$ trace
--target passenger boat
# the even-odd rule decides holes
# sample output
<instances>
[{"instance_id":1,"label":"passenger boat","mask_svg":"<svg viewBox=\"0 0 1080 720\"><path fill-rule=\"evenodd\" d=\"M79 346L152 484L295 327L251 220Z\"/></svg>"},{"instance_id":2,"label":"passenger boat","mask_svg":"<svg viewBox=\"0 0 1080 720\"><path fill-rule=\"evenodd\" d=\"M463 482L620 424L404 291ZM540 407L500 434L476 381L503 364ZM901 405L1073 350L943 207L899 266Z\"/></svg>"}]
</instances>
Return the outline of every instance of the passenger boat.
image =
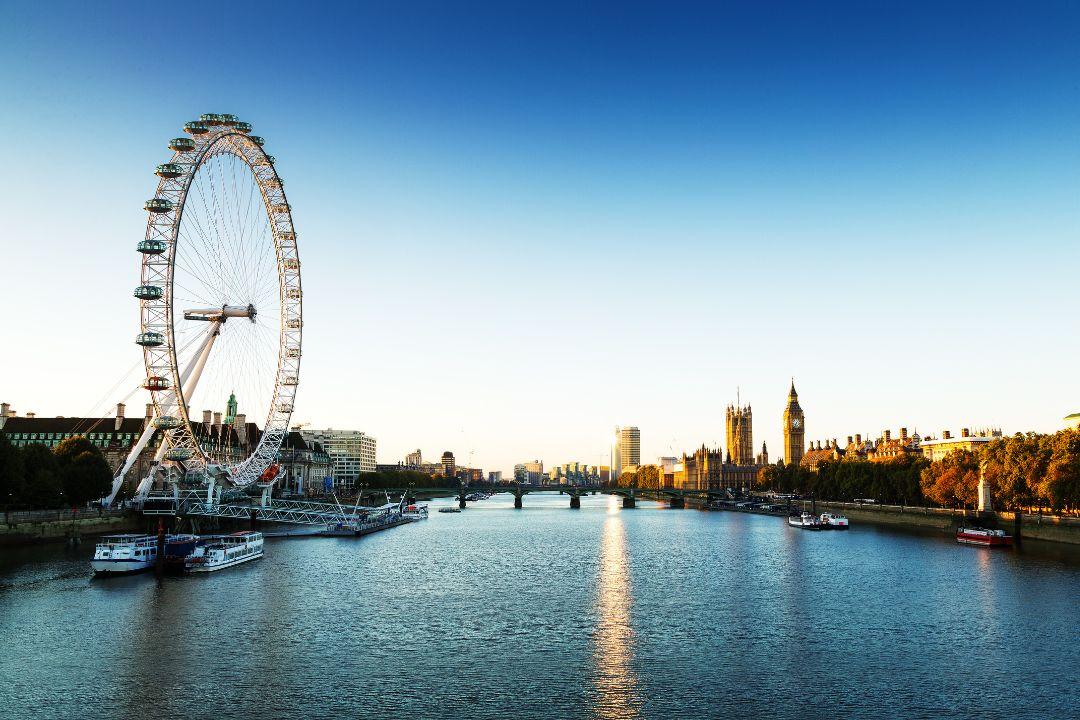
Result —
<instances>
[{"instance_id":1,"label":"passenger boat","mask_svg":"<svg viewBox=\"0 0 1080 720\"><path fill-rule=\"evenodd\" d=\"M408 520L419 520L428 519L429 511L427 504L410 504L403 509L402 513L402 517Z\"/></svg>"},{"instance_id":2,"label":"passenger boat","mask_svg":"<svg viewBox=\"0 0 1080 720\"><path fill-rule=\"evenodd\" d=\"M242 531L228 535L204 539L189 557L187 565L192 572L210 572L227 568L262 557L264 540L261 533L253 531Z\"/></svg>"},{"instance_id":3,"label":"passenger boat","mask_svg":"<svg viewBox=\"0 0 1080 720\"><path fill-rule=\"evenodd\" d=\"M821 522L819 518L806 512L798 516L793 515L788 517L788 524L793 527L811 530L821 530Z\"/></svg>"},{"instance_id":4,"label":"passenger boat","mask_svg":"<svg viewBox=\"0 0 1080 720\"><path fill-rule=\"evenodd\" d=\"M846 530L849 526L849 521L845 516L826 512L820 515L820 524L823 529L829 529Z\"/></svg>"},{"instance_id":5,"label":"passenger boat","mask_svg":"<svg viewBox=\"0 0 1080 720\"><path fill-rule=\"evenodd\" d=\"M95 553L91 564L95 574L104 576L135 573L144 571L154 566L157 558L157 537L153 535L121 534L102 537L95 547Z\"/></svg>"},{"instance_id":6,"label":"passenger boat","mask_svg":"<svg viewBox=\"0 0 1080 720\"><path fill-rule=\"evenodd\" d=\"M995 530L977 527L958 527L956 535L956 539L958 543L984 546L1010 546L1014 543L1012 536L1008 535L1002 530Z\"/></svg>"}]
</instances>

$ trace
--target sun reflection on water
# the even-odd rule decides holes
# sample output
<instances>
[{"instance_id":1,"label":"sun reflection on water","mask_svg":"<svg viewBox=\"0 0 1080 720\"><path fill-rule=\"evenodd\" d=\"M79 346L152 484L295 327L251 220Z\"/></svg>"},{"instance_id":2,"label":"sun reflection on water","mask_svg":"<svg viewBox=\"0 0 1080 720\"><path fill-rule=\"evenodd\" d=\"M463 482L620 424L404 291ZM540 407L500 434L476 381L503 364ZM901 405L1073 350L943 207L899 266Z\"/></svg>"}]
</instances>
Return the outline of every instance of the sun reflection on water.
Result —
<instances>
[{"instance_id":1,"label":"sun reflection on water","mask_svg":"<svg viewBox=\"0 0 1080 720\"><path fill-rule=\"evenodd\" d=\"M604 524L599 561L599 574L596 601L598 623L593 636L594 681L596 693L596 705L592 712L595 717L609 719L637 718L639 702L637 678L631 666L634 650L634 635L631 625L631 594L626 539L621 516L610 512Z\"/></svg>"}]
</instances>

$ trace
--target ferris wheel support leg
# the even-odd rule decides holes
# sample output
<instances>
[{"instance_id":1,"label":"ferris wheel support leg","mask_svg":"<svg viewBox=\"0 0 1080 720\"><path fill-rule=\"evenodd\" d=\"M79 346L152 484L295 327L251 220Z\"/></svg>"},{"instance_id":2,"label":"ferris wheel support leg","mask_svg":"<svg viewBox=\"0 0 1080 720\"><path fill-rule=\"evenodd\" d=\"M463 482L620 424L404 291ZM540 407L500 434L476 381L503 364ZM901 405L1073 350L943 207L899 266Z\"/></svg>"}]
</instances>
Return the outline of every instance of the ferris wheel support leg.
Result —
<instances>
[{"instance_id":1,"label":"ferris wheel support leg","mask_svg":"<svg viewBox=\"0 0 1080 720\"><path fill-rule=\"evenodd\" d=\"M181 377L183 396L188 399L196 388L203 369L207 361L214 343L220 332L221 322L216 320L211 322L206 332L206 336L195 360L184 372ZM135 492L136 497L145 497L153 481L155 471L162 460L168 448L166 443L162 442L155 453L150 472L140 482Z\"/></svg>"}]
</instances>

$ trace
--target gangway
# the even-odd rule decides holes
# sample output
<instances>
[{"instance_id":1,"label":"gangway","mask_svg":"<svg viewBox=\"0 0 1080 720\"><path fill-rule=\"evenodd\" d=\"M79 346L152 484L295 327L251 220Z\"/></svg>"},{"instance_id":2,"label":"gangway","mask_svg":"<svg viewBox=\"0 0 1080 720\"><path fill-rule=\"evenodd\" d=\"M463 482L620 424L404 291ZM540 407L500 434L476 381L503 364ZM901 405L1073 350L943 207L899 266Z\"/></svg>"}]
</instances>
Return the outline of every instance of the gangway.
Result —
<instances>
[{"instance_id":1,"label":"gangway","mask_svg":"<svg viewBox=\"0 0 1080 720\"><path fill-rule=\"evenodd\" d=\"M265 521L318 526L343 524L348 525L359 524L371 513L381 509L356 505L347 508L337 504L290 500L275 500L267 498L261 502L222 502L211 491L174 489L173 492L160 492L148 494L143 501L143 515L178 515L240 519L257 519Z\"/></svg>"}]
</instances>

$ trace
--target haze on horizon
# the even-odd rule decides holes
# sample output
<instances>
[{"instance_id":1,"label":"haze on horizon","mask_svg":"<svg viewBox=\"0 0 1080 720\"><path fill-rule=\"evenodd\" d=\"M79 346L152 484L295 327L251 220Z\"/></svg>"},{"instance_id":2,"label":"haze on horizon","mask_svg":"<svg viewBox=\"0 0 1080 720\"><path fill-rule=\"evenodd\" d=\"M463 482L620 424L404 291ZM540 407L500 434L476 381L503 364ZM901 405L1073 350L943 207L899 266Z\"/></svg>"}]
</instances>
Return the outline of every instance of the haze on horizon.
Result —
<instances>
[{"instance_id":1,"label":"haze on horizon","mask_svg":"<svg viewBox=\"0 0 1080 720\"><path fill-rule=\"evenodd\" d=\"M614 424L640 426L643 460L723 442L723 409L739 393L755 410L754 440L779 455L783 404L793 375L813 440L906 427L925 434L962 426L1051 431L1080 406L1076 274L1080 233L1080 88L1076 80L1080 7L1068 3L863 6L857 3L716 9L709 5L590 8L574 5L371 6L228 3L193 29L176 22L184 8L9 2L0 34L0 88L8 101L0 118L0 255L6 303L0 333L0 400L44 416L103 413L128 391L106 392L139 361L136 251L165 143L202 112L229 112L254 124L285 178L298 230L304 289L304 355L295 422L363 430L379 439L379 462L395 462L418 446L429 459L450 448L461 462L507 471L522 460L605 462Z\"/></svg>"}]
</instances>

